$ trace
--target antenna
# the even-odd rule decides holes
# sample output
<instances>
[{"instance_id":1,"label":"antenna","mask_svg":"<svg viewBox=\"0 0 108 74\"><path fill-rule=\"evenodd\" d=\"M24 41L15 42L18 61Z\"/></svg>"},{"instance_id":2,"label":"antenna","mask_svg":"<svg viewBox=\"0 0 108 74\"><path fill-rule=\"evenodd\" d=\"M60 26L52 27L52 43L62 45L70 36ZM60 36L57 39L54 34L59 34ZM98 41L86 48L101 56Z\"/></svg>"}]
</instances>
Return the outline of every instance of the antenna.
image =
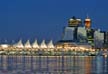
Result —
<instances>
[{"instance_id":1,"label":"antenna","mask_svg":"<svg viewBox=\"0 0 108 74\"><path fill-rule=\"evenodd\" d=\"M88 19L89 17L88 12L86 15Z\"/></svg>"}]
</instances>

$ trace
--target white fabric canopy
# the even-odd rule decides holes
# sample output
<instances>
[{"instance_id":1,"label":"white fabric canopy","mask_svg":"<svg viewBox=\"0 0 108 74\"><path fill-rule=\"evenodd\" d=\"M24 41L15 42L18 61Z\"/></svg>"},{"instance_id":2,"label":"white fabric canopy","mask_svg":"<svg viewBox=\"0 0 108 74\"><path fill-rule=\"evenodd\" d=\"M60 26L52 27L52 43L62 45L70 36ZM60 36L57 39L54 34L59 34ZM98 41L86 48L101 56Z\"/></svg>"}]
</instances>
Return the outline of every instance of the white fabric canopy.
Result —
<instances>
[{"instance_id":1,"label":"white fabric canopy","mask_svg":"<svg viewBox=\"0 0 108 74\"><path fill-rule=\"evenodd\" d=\"M50 41L49 42L47 45L48 48L54 48L54 45L52 40Z\"/></svg>"},{"instance_id":2,"label":"white fabric canopy","mask_svg":"<svg viewBox=\"0 0 108 74\"><path fill-rule=\"evenodd\" d=\"M46 46L45 41L44 39L40 45L40 48L47 48L47 44Z\"/></svg>"},{"instance_id":3,"label":"white fabric canopy","mask_svg":"<svg viewBox=\"0 0 108 74\"><path fill-rule=\"evenodd\" d=\"M32 45L33 48L39 48L39 46L37 40L35 40Z\"/></svg>"},{"instance_id":4,"label":"white fabric canopy","mask_svg":"<svg viewBox=\"0 0 108 74\"><path fill-rule=\"evenodd\" d=\"M22 41L23 40L19 40L18 43L17 42L14 46L18 48L24 48Z\"/></svg>"},{"instance_id":5,"label":"white fabric canopy","mask_svg":"<svg viewBox=\"0 0 108 74\"><path fill-rule=\"evenodd\" d=\"M28 39L24 46L26 48L31 48L32 47L29 40Z\"/></svg>"}]
</instances>

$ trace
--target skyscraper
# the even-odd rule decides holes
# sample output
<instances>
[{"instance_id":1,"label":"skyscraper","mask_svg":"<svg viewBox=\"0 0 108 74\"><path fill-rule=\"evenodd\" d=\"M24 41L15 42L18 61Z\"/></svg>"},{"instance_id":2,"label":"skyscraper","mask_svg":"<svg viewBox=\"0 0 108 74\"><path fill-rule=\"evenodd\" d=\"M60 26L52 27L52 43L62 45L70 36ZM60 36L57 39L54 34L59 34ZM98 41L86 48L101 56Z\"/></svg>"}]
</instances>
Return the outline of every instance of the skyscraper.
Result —
<instances>
[{"instance_id":1,"label":"skyscraper","mask_svg":"<svg viewBox=\"0 0 108 74\"><path fill-rule=\"evenodd\" d=\"M86 27L78 27L77 34L77 41L81 43L83 43L87 42L87 32L85 28Z\"/></svg>"},{"instance_id":2,"label":"skyscraper","mask_svg":"<svg viewBox=\"0 0 108 74\"><path fill-rule=\"evenodd\" d=\"M84 21L84 25L82 25L82 23L81 19L77 19L77 18L73 16L73 17L68 20L68 25L69 26L65 27L62 40L60 41L63 42L70 42L78 44L88 44L92 46L93 47L98 48L102 48L104 44L105 41L108 42L108 35L107 32L105 36L105 33L101 31L98 29L99 30L93 29L91 27L91 20L87 15L87 17ZM106 41L105 39L106 37Z\"/></svg>"},{"instance_id":3,"label":"skyscraper","mask_svg":"<svg viewBox=\"0 0 108 74\"><path fill-rule=\"evenodd\" d=\"M64 35L62 40L68 40L73 41L77 41L77 30L80 25L81 27L81 19L77 19L74 15L73 17L69 19L68 23L68 27L65 27Z\"/></svg>"},{"instance_id":4,"label":"skyscraper","mask_svg":"<svg viewBox=\"0 0 108 74\"><path fill-rule=\"evenodd\" d=\"M94 34L94 40L95 48L102 48L104 43L104 33L99 30L101 29L99 29L95 31Z\"/></svg>"}]
</instances>

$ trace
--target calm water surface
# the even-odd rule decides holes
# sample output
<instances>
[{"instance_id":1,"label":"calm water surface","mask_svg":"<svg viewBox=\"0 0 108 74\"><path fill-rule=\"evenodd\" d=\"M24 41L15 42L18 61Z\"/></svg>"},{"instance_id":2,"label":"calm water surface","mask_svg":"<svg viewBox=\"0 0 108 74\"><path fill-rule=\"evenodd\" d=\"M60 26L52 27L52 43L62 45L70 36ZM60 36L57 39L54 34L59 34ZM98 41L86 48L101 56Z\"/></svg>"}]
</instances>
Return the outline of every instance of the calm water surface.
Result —
<instances>
[{"instance_id":1,"label":"calm water surface","mask_svg":"<svg viewBox=\"0 0 108 74\"><path fill-rule=\"evenodd\" d=\"M106 57L100 56L88 56L90 57L86 56L17 56L13 55L15 56L10 55L12 56L1 55L0 58L0 74L108 74L108 57L104 58Z\"/></svg>"}]
</instances>

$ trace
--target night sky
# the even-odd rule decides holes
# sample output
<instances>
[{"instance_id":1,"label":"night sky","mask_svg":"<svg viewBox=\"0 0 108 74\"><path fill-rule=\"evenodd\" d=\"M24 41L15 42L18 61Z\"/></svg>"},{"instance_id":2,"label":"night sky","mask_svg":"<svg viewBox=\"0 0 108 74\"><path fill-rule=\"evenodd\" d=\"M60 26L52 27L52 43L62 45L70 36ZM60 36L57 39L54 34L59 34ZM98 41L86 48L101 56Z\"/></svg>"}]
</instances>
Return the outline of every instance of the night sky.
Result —
<instances>
[{"instance_id":1,"label":"night sky","mask_svg":"<svg viewBox=\"0 0 108 74\"><path fill-rule=\"evenodd\" d=\"M100 29L105 31L108 30L108 0L0 0L0 42L2 42L6 40L7 38L8 42L12 42L10 41L13 40L17 41L19 39L23 39L21 40L25 41L30 38L31 42L35 39L38 39L38 41L42 41L44 39L48 41L52 39L52 40L56 41L60 39L62 35L63 29L66 25L67 27L67 20L73 16L77 16L75 17L80 18L84 21L84 18L86 18L87 13L92 20L92 27L97 29L100 28Z\"/></svg>"}]
</instances>

